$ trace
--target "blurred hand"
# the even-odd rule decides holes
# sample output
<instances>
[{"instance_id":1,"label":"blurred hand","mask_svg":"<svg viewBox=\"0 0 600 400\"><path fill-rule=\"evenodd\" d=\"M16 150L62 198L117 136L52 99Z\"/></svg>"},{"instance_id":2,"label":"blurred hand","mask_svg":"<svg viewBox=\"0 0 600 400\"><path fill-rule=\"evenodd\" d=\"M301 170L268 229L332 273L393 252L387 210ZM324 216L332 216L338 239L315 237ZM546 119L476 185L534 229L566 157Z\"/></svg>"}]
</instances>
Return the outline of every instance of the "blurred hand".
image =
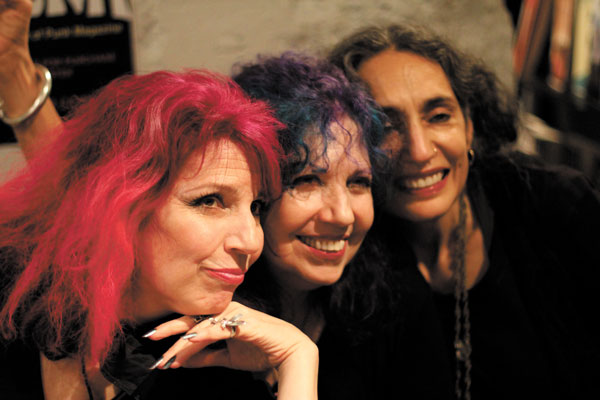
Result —
<instances>
[{"instance_id":1,"label":"blurred hand","mask_svg":"<svg viewBox=\"0 0 600 400\"><path fill-rule=\"evenodd\" d=\"M5 114L10 117L19 116L26 112L38 95L42 84L30 55L28 44L29 27L32 10L32 0L0 0L0 98L4 103L2 107Z\"/></svg>"}]
</instances>

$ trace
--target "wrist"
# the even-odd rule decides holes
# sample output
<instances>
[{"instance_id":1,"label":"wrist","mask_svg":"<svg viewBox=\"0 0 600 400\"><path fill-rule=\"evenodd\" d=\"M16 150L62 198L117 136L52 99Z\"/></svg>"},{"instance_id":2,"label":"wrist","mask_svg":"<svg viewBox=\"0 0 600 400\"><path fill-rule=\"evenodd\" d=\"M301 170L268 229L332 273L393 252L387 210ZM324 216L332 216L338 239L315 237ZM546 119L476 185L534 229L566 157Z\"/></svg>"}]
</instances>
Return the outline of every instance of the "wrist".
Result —
<instances>
[{"instance_id":1,"label":"wrist","mask_svg":"<svg viewBox=\"0 0 600 400\"><path fill-rule=\"evenodd\" d=\"M6 117L13 117L24 114L34 102L41 90L44 80L36 66L30 58L22 57L19 62L13 63L11 67L8 71L4 70L0 71L0 98L4 102L2 108Z\"/></svg>"},{"instance_id":2,"label":"wrist","mask_svg":"<svg viewBox=\"0 0 600 400\"><path fill-rule=\"evenodd\" d=\"M309 343L303 344L298 348L285 360L280 364L277 370L279 376L278 393L278 399L283 400L293 399L294 400L312 400L317 399L317 387L318 377L319 355L318 348L315 343L309 340Z\"/></svg>"},{"instance_id":3,"label":"wrist","mask_svg":"<svg viewBox=\"0 0 600 400\"><path fill-rule=\"evenodd\" d=\"M21 79L16 79L13 86L4 91L0 100L0 119L10 126L15 127L26 121L38 112L48 98L52 83L51 75L47 68L37 63L34 67L35 70L32 76L31 72L24 71ZM31 101L31 88L37 89L35 97ZM29 105L23 106L25 104Z\"/></svg>"}]
</instances>

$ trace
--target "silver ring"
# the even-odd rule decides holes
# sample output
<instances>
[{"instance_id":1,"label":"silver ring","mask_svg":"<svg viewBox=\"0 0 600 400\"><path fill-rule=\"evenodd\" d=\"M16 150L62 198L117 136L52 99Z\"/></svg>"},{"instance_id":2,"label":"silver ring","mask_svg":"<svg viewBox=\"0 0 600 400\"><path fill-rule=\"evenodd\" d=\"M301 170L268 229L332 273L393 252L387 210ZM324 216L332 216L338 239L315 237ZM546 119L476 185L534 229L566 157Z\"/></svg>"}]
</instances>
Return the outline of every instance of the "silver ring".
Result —
<instances>
[{"instance_id":1,"label":"silver ring","mask_svg":"<svg viewBox=\"0 0 600 400\"><path fill-rule=\"evenodd\" d=\"M234 315L231 319L223 318L218 318L210 317L209 320L212 326L220 323L221 329L230 328L231 330L231 334L230 338L233 338L237 333L237 327L246 324L246 321L239 319L244 315L240 313Z\"/></svg>"}]
</instances>

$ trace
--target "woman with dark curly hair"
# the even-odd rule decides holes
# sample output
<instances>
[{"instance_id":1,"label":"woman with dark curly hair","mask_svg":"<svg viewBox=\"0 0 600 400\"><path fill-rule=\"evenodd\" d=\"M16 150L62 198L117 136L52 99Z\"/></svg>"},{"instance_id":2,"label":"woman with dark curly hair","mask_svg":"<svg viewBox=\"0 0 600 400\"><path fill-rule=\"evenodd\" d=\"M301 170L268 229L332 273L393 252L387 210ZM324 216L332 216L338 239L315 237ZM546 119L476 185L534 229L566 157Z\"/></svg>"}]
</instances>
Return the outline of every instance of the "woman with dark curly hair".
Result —
<instances>
[{"instance_id":1,"label":"woman with dark curly hair","mask_svg":"<svg viewBox=\"0 0 600 400\"><path fill-rule=\"evenodd\" d=\"M346 38L331 51L330 60L343 69L351 79L363 82L389 118L383 146L393 159L385 205L376 219L367 243L372 263L384 263L396 272L401 288L400 327L390 339L396 349L382 374L381 392L388 394L395 390L409 398L474 398L485 399L528 398L592 398L598 396L600 356L591 325L597 302L593 295L593 286L598 282L600 195L585 177L569 169L547 166L507 150L517 136L516 105L499 85L496 77L477 61L453 49L447 42L422 29L394 25L367 28Z\"/></svg>"}]
</instances>

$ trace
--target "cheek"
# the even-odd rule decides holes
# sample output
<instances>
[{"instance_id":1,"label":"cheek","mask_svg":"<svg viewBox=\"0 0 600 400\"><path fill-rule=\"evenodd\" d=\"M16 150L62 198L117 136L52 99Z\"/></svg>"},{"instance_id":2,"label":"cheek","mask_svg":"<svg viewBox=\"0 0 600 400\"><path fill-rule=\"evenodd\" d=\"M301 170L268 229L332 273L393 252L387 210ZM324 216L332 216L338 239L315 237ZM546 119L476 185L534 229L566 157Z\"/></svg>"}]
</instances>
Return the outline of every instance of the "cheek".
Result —
<instances>
[{"instance_id":1,"label":"cheek","mask_svg":"<svg viewBox=\"0 0 600 400\"><path fill-rule=\"evenodd\" d=\"M374 214L373 201L372 196L365 196L364 198L360 199L357 203L355 207L356 230L360 232L364 235L371 227L373 223L374 218Z\"/></svg>"},{"instance_id":2,"label":"cheek","mask_svg":"<svg viewBox=\"0 0 600 400\"><path fill-rule=\"evenodd\" d=\"M298 203L295 199L284 193L284 197L272 206L262 224L266 240L266 246L273 245L279 242L284 242L288 241L300 224L302 213L302 205Z\"/></svg>"}]
</instances>

